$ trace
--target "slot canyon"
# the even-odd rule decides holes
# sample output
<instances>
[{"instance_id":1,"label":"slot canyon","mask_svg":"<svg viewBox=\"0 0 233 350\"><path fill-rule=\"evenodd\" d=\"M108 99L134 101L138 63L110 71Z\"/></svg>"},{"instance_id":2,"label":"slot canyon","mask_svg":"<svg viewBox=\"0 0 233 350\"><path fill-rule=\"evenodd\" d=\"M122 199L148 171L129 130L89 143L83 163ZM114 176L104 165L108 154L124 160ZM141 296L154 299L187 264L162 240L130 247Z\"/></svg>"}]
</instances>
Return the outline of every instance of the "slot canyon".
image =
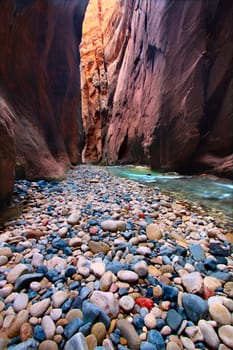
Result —
<instances>
[{"instance_id":1,"label":"slot canyon","mask_svg":"<svg viewBox=\"0 0 233 350\"><path fill-rule=\"evenodd\" d=\"M152 350L233 349L233 253L232 212L233 190L233 0L0 0L0 350L59 350Z\"/></svg>"}]
</instances>

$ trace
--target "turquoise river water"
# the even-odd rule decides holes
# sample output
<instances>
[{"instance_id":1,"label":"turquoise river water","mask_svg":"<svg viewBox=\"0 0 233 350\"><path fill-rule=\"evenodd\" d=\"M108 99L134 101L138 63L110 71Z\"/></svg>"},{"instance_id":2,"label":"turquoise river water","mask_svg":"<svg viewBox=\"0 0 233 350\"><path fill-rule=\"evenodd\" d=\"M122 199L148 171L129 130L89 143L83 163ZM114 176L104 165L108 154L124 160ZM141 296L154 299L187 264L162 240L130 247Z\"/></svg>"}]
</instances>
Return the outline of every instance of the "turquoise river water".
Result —
<instances>
[{"instance_id":1,"label":"turquoise river water","mask_svg":"<svg viewBox=\"0 0 233 350\"><path fill-rule=\"evenodd\" d=\"M162 191L176 199L185 202L193 207L198 209L203 213L213 216L217 220L219 220L233 229L233 183L232 181L219 178L212 176L203 175L197 176L185 176L175 173L162 173L153 171L147 167L137 166L110 166L106 168L111 174L140 182L157 187Z\"/></svg>"}]
</instances>

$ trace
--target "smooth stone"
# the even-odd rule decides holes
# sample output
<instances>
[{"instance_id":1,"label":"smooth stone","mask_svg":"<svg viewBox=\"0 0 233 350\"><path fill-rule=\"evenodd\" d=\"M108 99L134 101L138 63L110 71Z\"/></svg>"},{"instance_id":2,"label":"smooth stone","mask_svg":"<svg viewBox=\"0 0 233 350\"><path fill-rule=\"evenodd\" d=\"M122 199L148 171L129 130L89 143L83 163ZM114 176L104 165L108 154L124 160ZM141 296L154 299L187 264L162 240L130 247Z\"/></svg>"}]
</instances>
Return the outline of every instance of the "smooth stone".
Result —
<instances>
[{"instance_id":1,"label":"smooth stone","mask_svg":"<svg viewBox=\"0 0 233 350\"><path fill-rule=\"evenodd\" d=\"M35 317L39 317L43 315L48 308L51 302L50 298L47 298L34 304L30 307L30 312L31 316Z\"/></svg>"},{"instance_id":2,"label":"smooth stone","mask_svg":"<svg viewBox=\"0 0 233 350\"><path fill-rule=\"evenodd\" d=\"M41 343L40 344L38 350L58 350L58 346L55 341L50 340L46 340Z\"/></svg>"},{"instance_id":3,"label":"smooth stone","mask_svg":"<svg viewBox=\"0 0 233 350\"><path fill-rule=\"evenodd\" d=\"M143 341L140 346L140 350L158 350L158 348L156 346L149 342Z\"/></svg>"},{"instance_id":4,"label":"smooth stone","mask_svg":"<svg viewBox=\"0 0 233 350\"><path fill-rule=\"evenodd\" d=\"M16 345L13 345L6 348L9 350L37 350L38 348L38 342L36 340L32 339L28 339L28 340Z\"/></svg>"},{"instance_id":5,"label":"smooth stone","mask_svg":"<svg viewBox=\"0 0 233 350\"><path fill-rule=\"evenodd\" d=\"M14 301L13 306L15 311L18 312L24 309L26 309L26 308L28 304L29 299L27 294L25 293L21 293L17 295Z\"/></svg>"},{"instance_id":6,"label":"smooth stone","mask_svg":"<svg viewBox=\"0 0 233 350\"><path fill-rule=\"evenodd\" d=\"M152 329L156 327L157 323L155 316L151 313L147 314L146 314L144 318L144 322L145 326L149 329Z\"/></svg>"},{"instance_id":7,"label":"smooth stone","mask_svg":"<svg viewBox=\"0 0 233 350\"><path fill-rule=\"evenodd\" d=\"M106 271L106 267L104 263L100 262L93 262L95 263L91 263L90 267L90 271L98 278L99 278L104 275L105 271Z\"/></svg>"},{"instance_id":8,"label":"smooth stone","mask_svg":"<svg viewBox=\"0 0 233 350\"><path fill-rule=\"evenodd\" d=\"M233 326L229 325L224 325L218 329L218 333L220 338L225 345L231 348L233 348Z\"/></svg>"},{"instance_id":9,"label":"smooth stone","mask_svg":"<svg viewBox=\"0 0 233 350\"><path fill-rule=\"evenodd\" d=\"M181 336L181 338L180 338L185 350L195 350L195 346L191 339L187 338L188 337Z\"/></svg>"},{"instance_id":10,"label":"smooth stone","mask_svg":"<svg viewBox=\"0 0 233 350\"><path fill-rule=\"evenodd\" d=\"M102 308L106 313L109 317L115 317L118 315L119 311L119 303L116 297L117 296L110 292L94 291L90 299L91 303L92 303Z\"/></svg>"},{"instance_id":11,"label":"smooth stone","mask_svg":"<svg viewBox=\"0 0 233 350\"><path fill-rule=\"evenodd\" d=\"M33 333L31 324L28 322L24 322L26 323L23 323L20 329L20 337L21 341L25 341L31 338L33 338Z\"/></svg>"},{"instance_id":12,"label":"smooth stone","mask_svg":"<svg viewBox=\"0 0 233 350\"><path fill-rule=\"evenodd\" d=\"M68 340L64 348L64 350L89 350L88 347L86 340L83 334L81 333L76 333L72 338Z\"/></svg>"},{"instance_id":13,"label":"smooth stone","mask_svg":"<svg viewBox=\"0 0 233 350\"><path fill-rule=\"evenodd\" d=\"M146 233L147 237L149 240L153 240L157 241L158 240L162 237L162 233L160 227L156 224L150 223L152 224L147 225L146 229Z\"/></svg>"},{"instance_id":14,"label":"smooth stone","mask_svg":"<svg viewBox=\"0 0 233 350\"><path fill-rule=\"evenodd\" d=\"M79 318L75 318L65 327L64 334L67 339L70 339L74 334L78 332L78 331L84 324L83 320Z\"/></svg>"},{"instance_id":15,"label":"smooth stone","mask_svg":"<svg viewBox=\"0 0 233 350\"><path fill-rule=\"evenodd\" d=\"M110 220L106 220L101 222L101 227L103 231L115 232L120 231L125 231L126 229L126 223L124 221Z\"/></svg>"},{"instance_id":16,"label":"smooth stone","mask_svg":"<svg viewBox=\"0 0 233 350\"><path fill-rule=\"evenodd\" d=\"M59 308L69 297L69 293L68 295L67 291L57 291L52 297L52 304L54 308Z\"/></svg>"},{"instance_id":17,"label":"smooth stone","mask_svg":"<svg viewBox=\"0 0 233 350\"><path fill-rule=\"evenodd\" d=\"M165 343L163 338L160 333L156 330L152 329L154 330L150 330L147 334L147 341L151 343L157 347L157 348L161 350L165 350Z\"/></svg>"},{"instance_id":18,"label":"smooth stone","mask_svg":"<svg viewBox=\"0 0 233 350\"><path fill-rule=\"evenodd\" d=\"M134 273L135 272L141 279L141 277L145 277L148 273L148 266L146 262L142 260L138 262L133 266Z\"/></svg>"},{"instance_id":19,"label":"smooth stone","mask_svg":"<svg viewBox=\"0 0 233 350\"><path fill-rule=\"evenodd\" d=\"M190 245L189 248L193 258L196 261L203 261L205 258L205 254L204 250L200 244L192 244L194 245Z\"/></svg>"},{"instance_id":20,"label":"smooth stone","mask_svg":"<svg viewBox=\"0 0 233 350\"><path fill-rule=\"evenodd\" d=\"M28 287L31 283L31 282L36 281L41 281L44 276L42 273L28 273L20 276L16 281L14 287L15 291L19 291L23 289Z\"/></svg>"},{"instance_id":21,"label":"smooth stone","mask_svg":"<svg viewBox=\"0 0 233 350\"><path fill-rule=\"evenodd\" d=\"M112 341L109 339L104 339L103 344L104 349L107 350L114 350L114 347Z\"/></svg>"},{"instance_id":22,"label":"smooth stone","mask_svg":"<svg viewBox=\"0 0 233 350\"><path fill-rule=\"evenodd\" d=\"M40 341L40 342L45 340L46 338L46 336L44 330L40 325L36 324L34 328L34 338L39 341Z\"/></svg>"},{"instance_id":23,"label":"smooth stone","mask_svg":"<svg viewBox=\"0 0 233 350\"><path fill-rule=\"evenodd\" d=\"M46 337L46 339L53 339L56 329L56 327L51 317L47 315L42 318L41 325L44 330Z\"/></svg>"},{"instance_id":24,"label":"smooth stone","mask_svg":"<svg viewBox=\"0 0 233 350\"><path fill-rule=\"evenodd\" d=\"M166 321L168 325L172 330L176 332L179 328L183 319L182 318L180 314L175 310L174 309L170 309L167 314L167 316Z\"/></svg>"},{"instance_id":25,"label":"smooth stone","mask_svg":"<svg viewBox=\"0 0 233 350\"><path fill-rule=\"evenodd\" d=\"M215 290L222 287L222 285L221 281L216 278L209 276L208 276L204 278L204 287L206 287L212 291L216 291Z\"/></svg>"},{"instance_id":26,"label":"smooth stone","mask_svg":"<svg viewBox=\"0 0 233 350\"><path fill-rule=\"evenodd\" d=\"M204 320L200 320L198 323L198 327L200 328L201 332L203 335L205 343L212 349L217 349L219 345L220 342L218 337L214 329L208 322Z\"/></svg>"},{"instance_id":27,"label":"smooth stone","mask_svg":"<svg viewBox=\"0 0 233 350\"><path fill-rule=\"evenodd\" d=\"M9 259L5 256L0 256L0 266L2 266L6 264L7 264L8 260Z\"/></svg>"},{"instance_id":28,"label":"smooth stone","mask_svg":"<svg viewBox=\"0 0 233 350\"><path fill-rule=\"evenodd\" d=\"M112 284L114 277L113 273L110 271L108 271L104 273L100 279L99 286L101 291L108 291L110 288Z\"/></svg>"},{"instance_id":29,"label":"smooth stone","mask_svg":"<svg viewBox=\"0 0 233 350\"><path fill-rule=\"evenodd\" d=\"M8 259L12 257L13 254L11 248L9 247L0 247L0 256L4 256L8 258Z\"/></svg>"},{"instance_id":30,"label":"smooth stone","mask_svg":"<svg viewBox=\"0 0 233 350\"><path fill-rule=\"evenodd\" d=\"M233 282L229 281L231 282L226 282L224 286L224 293L226 293L229 297L233 298Z\"/></svg>"},{"instance_id":31,"label":"smooth stone","mask_svg":"<svg viewBox=\"0 0 233 350\"><path fill-rule=\"evenodd\" d=\"M212 303L211 303L209 307L209 312L211 316L212 319L216 321L219 325L227 325L231 324L231 315L227 308L223 305L216 302Z\"/></svg>"},{"instance_id":32,"label":"smooth stone","mask_svg":"<svg viewBox=\"0 0 233 350\"><path fill-rule=\"evenodd\" d=\"M101 322L98 322L94 324L91 329L91 334L92 334L96 337L97 341L97 345L101 345L106 336L106 329L105 325Z\"/></svg>"},{"instance_id":33,"label":"smooth stone","mask_svg":"<svg viewBox=\"0 0 233 350\"><path fill-rule=\"evenodd\" d=\"M34 281L30 283L30 289L33 291L39 291L41 288L40 282L39 282Z\"/></svg>"},{"instance_id":34,"label":"smooth stone","mask_svg":"<svg viewBox=\"0 0 233 350\"><path fill-rule=\"evenodd\" d=\"M122 281L130 283L134 283L137 282L139 277L138 276L135 272L128 270L121 270L117 273L117 277Z\"/></svg>"},{"instance_id":35,"label":"smooth stone","mask_svg":"<svg viewBox=\"0 0 233 350\"><path fill-rule=\"evenodd\" d=\"M122 297L119 300L119 305L125 312L129 312L130 311L134 308L135 302L133 298L130 296L126 295Z\"/></svg>"},{"instance_id":36,"label":"smooth stone","mask_svg":"<svg viewBox=\"0 0 233 350\"><path fill-rule=\"evenodd\" d=\"M109 328L110 324L110 318L104 310L100 307L87 301L84 301L82 306L83 318L85 323L89 323L89 321L92 325L95 322L103 322L105 325L107 330Z\"/></svg>"},{"instance_id":37,"label":"smooth stone","mask_svg":"<svg viewBox=\"0 0 233 350\"><path fill-rule=\"evenodd\" d=\"M74 224L75 226L78 222L79 224L79 222L81 218L79 213L72 213L67 219L67 223L73 226Z\"/></svg>"},{"instance_id":38,"label":"smooth stone","mask_svg":"<svg viewBox=\"0 0 233 350\"><path fill-rule=\"evenodd\" d=\"M207 318L209 314L209 310L207 301L198 296L194 294L184 294L182 297L182 303L185 311L189 319L196 324L200 319L207 319Z\"/></svg>"},{"instance_id":39,"label":"smooth stone","mask_svg":"<svg viewBox=\"0 0 233 350\"><path fill-rule=\"evenodd\" d=\"M37 267L41 265L43 265L44 257L42 254L36 252L33 254L32 263L31 261L32 266Z\"/></svg>"},{"instance_id":40,"label":"smooth stone","mask_svg":"<svg viewBox=\"0 0 233 350\"><path fill-rule=\"evenodd\" d=\"M182 276L182 283L188 293L201 294L203 290L203 280L201 274L198 272L191 272L193 273L186 274Z\"/></svg>"},{"instance_id":41,"label":"smooth stone","mask_svg":"<svg viewBox=\"0 0 233 350\"><path fill-rule=\"evenodd\" d=\"M29 269L27 265L23 264L17 264L10 270L7 276L7 282L10 283L14 284L19 277L27 272L29 272Z\"/></svg>"},{"instance_id":42,"label":"smooth stone","mask_svg":"<svg viewBox=\"0 0 233 350\"><path fill-rule=\"evenodd\" d=\"M190 326L185 328L185 334L195 343L199 341L201 342L204 341L204 338L202 333L201 332L199 327L197 326ZM179 332L180 334L180 329Z\"/></svg>"},{"instance_id":43,"label":"smooth stone","mask_svg":"<svg viewBox=\"0 0 233 350\"><path fill-rule=\"evenodd\" d=\"M166 350L181 350L181 348L178 344L173 341L170 341L167 343Z\"/></svg>"},{"instance_id":44,"label":"smooth stone","mask_svg":"<svg viewBox=\"0 0 233 350\"><path fill-rule=\"evenodd\" d=\"M83 314L81 310L79 309L71 309L71 311L70 309L66 315L66 319L69 323L70 322L74 319L77 318L83 319Z\"/></svg>"},{"instance_id":45,"label":"smooth stone","mask_svg":"<svg viewBox=\"0 0 233 350\"><path fill-rule=\"evenodd\" d=\"M97 253L101 253L101 252L105 254L107 254L109 252L110 248L110 246L103 242L89 241L88 243L89 249L90 249L92 253L96 254Z\"/></svg>"},{"instance_id":46,"label":"smooth stone","mask_svg":"<svg viewBox=\"0 0 233 350\"><path fill-rule=\"evenodd\" d=\"M62 309L58 308L54 308L56 309L52 309L50 312L50 316L54 322L55 321L56 321L61 318L62 314Z\"/></svg>"},{"instance_id":47,"label":"smooth stone","mask_svg":"<svg viewBox=\"0 0 233 350\"><path fill-rule=\"evenodd\" d=\"M87 344L89 350L94 350L97 346L97 340L94 334L88 334L90 335L86 336L86 340Z\"/></svg>"},{"instance_id":48,"label":"smooth stone","mask_svg":"<svg viewBox=\"0 0 233 350\"><path fill-rule=\"evenodd\" d=\"M14 320L10 325L10 326L7 331L7 335L9 338L13 338L19 335L20 331L20 329L23 323L27 322L29 317L29 314L27 310L22 310L20 311L19 311Z\"/></svg>"},{"instance_id":49,"label":"smooth stone","mask_svg":"<svg viewBox=\"0 0 233 350\"><path fill-rule=\"evenodd\" d=\"M124 319L121 319L117 321L117 327L120 331L122 336L125 338L126 338L128 345L130 349L139 350L141 341L134 327L128 320Z\"/></svg>"}]
</instances>

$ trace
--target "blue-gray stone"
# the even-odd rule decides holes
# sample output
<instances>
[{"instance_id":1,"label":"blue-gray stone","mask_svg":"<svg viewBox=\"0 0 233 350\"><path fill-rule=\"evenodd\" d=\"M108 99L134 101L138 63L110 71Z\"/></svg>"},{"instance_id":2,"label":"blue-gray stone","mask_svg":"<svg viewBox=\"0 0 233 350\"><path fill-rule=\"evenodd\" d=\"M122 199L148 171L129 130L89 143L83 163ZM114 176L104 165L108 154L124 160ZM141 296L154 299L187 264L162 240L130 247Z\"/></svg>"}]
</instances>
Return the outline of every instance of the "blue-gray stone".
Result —
<instances>
[{"instance_id":1,"label":"blue-gray stone","mask_svg":"<svg viewBox=\"0 0 233 350\"><path fill-rule=\"evenodd\" d=\"M177 300L178 294L178 290L177 288L165 285L162 285L163 295L163 300L173 301L176 302Z\"/></svg>"},{"instance_id":2,"label":"blue-gray stone","mask_svg":"<svg viewBox=\"0 0 233 350\"><path fill-rule=\"evenodd\" d=\"M88 350L88 348L86 340L83 334L79 332L72 336L72 338L68 340L64 348L64 350Z\"/></svg>"},{"instance_id":3,"label":"blue-gray stone","mask_svg":"<svg viewBox=\"0 0 233 350\"><path fill-rule=\"evenodd\" d=\"M182 321L183 320L181 316L176 310L172 309L170 309L167 314L167 318L166 321L168 325L173 331L177 331Z\"/></svg>"},{"instance_id":4,"label":"blue-gray stone","mask_svg":"<svg viewBox=\"0 0 233 350\"><path fill-rule=\"evenodd\" d=\"M107 271L111 271L115 274L116 274L121 270L127 270L129 268L129 264L123 264L118 261L112 261L107 264L106 269Z\"/></svg>"},{"instance_id":5,"label":"blue-gray stone","mask_svg":"<svg viewBox=\"0 0 233 350\"><path fill-rule=\"evenodd\" d=\"M74 319L66 326L64 330L64 334L67 339L70 339L79 329L84 324L83 320L79 318L76 318Z\"/></svg>"},{"instance_id":6,"label":"blue-gray stone","mask_svg":"<svg viewBox=\"0 0 233 350\"><path fill-rule=\"evenodd\" d=\"M38 348L38 342L34 339L27 339L29 340L19 343L21 344L13 345L7 348L9 350L37 350Z\"/></svg>"},{"instance_id":7,"label":"blue-gray stone","mask_svg":"<svg viewBox=\"0 0 233 350\"><path fill-rule=\"evenodd\" d=\"M161 318L157 318L157 324L156 328L160 331L166 324L164 320Z\"/></svg>"},{"instance_id":8,"label":"blue-gray stone","mask_svg":"<svg viewBox=\"0 0 233 350\"><path fill-rule=\"evenodd\" d=\"M221 271L215 271L217 272L212 272L210 273L209 271L208 276L211 276L221 280L226 281L231 280L232 277L230 273Z\"/></svg>"},{"instance_id":9,"label":"blue-gray stone","mask_svg":"<svg viewBox=\"0 0 233 350\"><path fill-rule=\"evenodd\" d=\"M68 312L71 308L72 302L73 304L74 298L72 297L70 298L62 304L61 308L63 312Z\"/></svg>"},{"instance_id":10,"label":"blue-gray stone","mask_svg":"<svg viewBox=\"0 0 233 350\"><path fill-rule=\"evenodd\" d=\"M100 322L104 323L107 329L109 328L110 324L110 319L109 317L103 309L87 301L84 301L82 306L83 318L85 323L89 322L93 323L92 324L96 322Z\"/></svg>"},{"instance_id":11,"label":"blue-gray stone","mask_svg":"<svg viewBox=\"0 0 233 350\"><path fill-rule=\"evenodd\" d=\"M65 276L68 277L70 277L77 272L76 268L73 266L71 265L67 267L65 272Z\"/></svg>"},{"instance_id":12,"label":"blue-gray stone","mask_svg":"<svg viewBox=\"0 0 233 350\"><path fill-rule=\"evenodd\" d=\"M188 293L183 295L182 299L182 303L185 311L189 319L196 324L200 319L207 319L209 313L208 310L208 305L207 301L206 301L197 295Z\"/></svg>"},{"instance_id":13,"label":"blue-gray stone","mask_svg":"<svg viewBox=\"0 0 233 350\"><path fill-rule=\"evenodd\" d=\"M79 297L83 300L87 298L92 291L92 289L88 287L83 287L80 292Z\"/></svg>"},{"instance_id":14,"label":"blue-gray stone","mask_svg":"<svg viewBox=\"0 0 233 350\"><path fill-rule=\"evenodd\" d=\"M115 332L110 334L110 338L113 344L116 345L120 343L120 335Z\"/></svg>"},{"instance_id":15,"label":"blue-gray stone","mask_svg":"<svg viewBox=\"0 0 233 350\"><path fill-rule=\"evenodd\" d=\"M36 325L33 330L33 334L35 339L41 342L46 339L46 335L43 328L39 325Z\"/></svg>"},{"instance_id":16,"label":"blue-gray stone","mask_svg":"<svg viewBox=\"0 0 233 350\"><path fill-rule=\"evenodd\" d=\"M160 333L156 330L150 330L147 334L147 340L148 342L153 344L154 345L160 350L165 350L165 343L163 338Z\"/></svg>"},{"instance_id":17,"label":"blue-gray stone","mask_svg":"<svg viewBox=\"0 0 233 350\"><path fill-rule=\"evenodd\" d=\"M92 323L90 322L85 323L84 325L79 328L79 332L80 332L85 336L89 335L91 333Z\"/></svg>"},{"instance_id":18,"label":"blue-gray stone","mask_svg":"<svg viewBox=\"0 0 233 350\"><path fill-rule=\"evenodd\" d=\"M141 316L135 316L133 320L133 325L134 323L135 328L142 329L144 325L144 318Z\"/></svg>"},{"instance_id":19,"label":"blue-gray stone","mask_svg":"<svg viewBox=\"0 0 233 350\"><path fill-rule=\"evenodd\" d=\"M159 350L159 348L157 348L157 346L149 342L145 341L141 343L140 346L140 350Z\"/></svg>"},{"instance_id":20,"label":"blue-gray stone","mask_svg":"<svg viewBox=\"0 0 233 350\"><path fill-rule=\"evenodd\" d=\"M25 288L25 289L29 287L30 283L33 281L41 281L44 276L44 274L40 273L28 273L30 274L26 274L22 275L16 280L14 288L17 292Z\"/></svg>"},{"instance_id":21,"label":"blue-gray stone","mask_svg":"<svg viewBox=\"0 0 233 350\"><path fill-rule=\"evenodd\" d=\"M217 261L213 258L207 258L206 260L205 258L204 265L207 270L210 270L215 271L217 268Z\"/></svg>"},{"instance_id":22,"label":"blue-gray stone","mask_svg":"<svg viewBox=\"0 0 233 350\"><path fill-rule=\"evenodd\" d=\"M205 254L204 250L201 245L197 244L192 244L194 245L190 245L189 248L191 252L192 256L195 261L201 261L205 260Z\"/></svg>"}]
</instances>

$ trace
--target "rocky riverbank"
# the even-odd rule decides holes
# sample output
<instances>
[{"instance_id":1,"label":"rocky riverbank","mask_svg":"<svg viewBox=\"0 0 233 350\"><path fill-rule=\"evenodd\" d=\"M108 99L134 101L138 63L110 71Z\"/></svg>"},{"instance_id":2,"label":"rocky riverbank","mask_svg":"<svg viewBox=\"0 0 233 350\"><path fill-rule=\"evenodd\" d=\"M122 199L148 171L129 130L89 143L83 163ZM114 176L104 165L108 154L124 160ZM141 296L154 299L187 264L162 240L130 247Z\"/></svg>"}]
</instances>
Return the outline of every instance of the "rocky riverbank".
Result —
<instances>
[{"instance_id":1,"label":"rocky riverbank","mask_svg":"<svg viewBox=\"0 0 233 350\"><path fill-rule=\"evenodd\" d=\"M147 350L218 349L225 350L233 348L233 275L232 234L215 222L213 218L200 216L162 193L157 189L124 179L111 176L101 167L79 166L69 172L66 179L61 182L38 182L18 181L15 187L15 202L20 199L26 203L20 217L2 225L0 236L0 349L24 350L28 349L103 350Z\"/></svg>"}]
</instances>

